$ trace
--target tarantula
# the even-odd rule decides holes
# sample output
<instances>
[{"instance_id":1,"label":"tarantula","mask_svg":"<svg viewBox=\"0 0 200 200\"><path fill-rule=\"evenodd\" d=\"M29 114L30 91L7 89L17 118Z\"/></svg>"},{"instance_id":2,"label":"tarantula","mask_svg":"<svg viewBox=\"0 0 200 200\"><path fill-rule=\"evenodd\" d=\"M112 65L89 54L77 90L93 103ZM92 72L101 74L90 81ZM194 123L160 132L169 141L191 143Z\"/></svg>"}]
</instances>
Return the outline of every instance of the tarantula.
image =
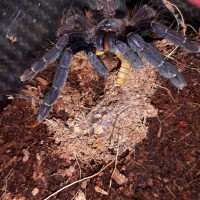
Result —
<instances>
[{"instance_id":1,"label":"tarantula","mask_svg":"<svg viewBox=\"0 0 200 200\"><path fill-rule=\"evenodd\" d=\"M107 77L109 73L101 61L100 56L105 53L108 52L115 54L121 62L121 67L119 70L117 82L119 83L123 83L130 67L137 68L142 68L142 60L153 65L160 75L170 80L170 81L177 89L183 89L187 84L182 74L177 69L175 65L169 61L165 60L164 56L160 52L144 39L144 35L150 35L153 33L162 38L166 39L190 52L196 53L200 53L200 43L195 41L191 41L177 32L168 28L157 20L157 15L154 9L146 5L144 5L133 14L119 19L116 15L116 11L120 5L120 0L89 0L89 5L93 12L94 13L98 13L98 16L93 23L87 18L77 14L71 16L65 19L64 24L58 29L57 33L58 39L54 47L49 50L41 59L33 64L30 69L26 70L21 77L21 81L31 80L37 73L45 69L49 64L55 62L60 56L60 61L55 73L52 84L48 92L45 96L42 104L39 109L37 116L37 120L41 122L46 118L59 95L61 90L64 86L69 73L71 60L73 55L80 51L85 51L89 61L100 76Z\"/></svg>"}]
</instances>

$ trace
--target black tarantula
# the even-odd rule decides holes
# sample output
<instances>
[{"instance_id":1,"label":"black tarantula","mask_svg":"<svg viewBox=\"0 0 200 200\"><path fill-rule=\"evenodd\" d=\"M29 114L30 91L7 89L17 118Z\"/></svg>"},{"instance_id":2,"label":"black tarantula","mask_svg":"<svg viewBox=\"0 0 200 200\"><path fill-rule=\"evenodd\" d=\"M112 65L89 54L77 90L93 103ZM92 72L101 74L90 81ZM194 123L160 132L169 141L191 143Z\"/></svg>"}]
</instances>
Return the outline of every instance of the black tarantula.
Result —
<instances>
[{"instance_id":1,"label":"black tarantula","mask_svg":"<svg viewBox=\"0 0 200 200\"><path fill-rule=\"evenodd\" d=\"M119 83L123 83L130 67L137 68L142 68L142 59L146 62L151 64L158 71L160 75L170 80L170 81L176 88L180 89L184 88L187 84L183 76L179 72L174 64L166 60L162 54L149 43L145 42L143 35L148 35L153 33L162 38L166 39L190 52L196 53L200 53L200 43L195 41L191 41L177 32L168 28L168 27L156 20L157 19L155 10L145 4L133 14L129 16L119 18L116 14L116 11L120 5L120 0L89 0L89 5L96 15L98 12L98 17L94 20L94 14L91 20L78 14L73 15L65 19L64 24L57 30L58 39L54 47L49 50L40 60L32 65L30 69L27 69L21 77L22 81L30 80L39 72L45 69L50 64L60 57L60 60L53 79L52 85L44 98L43 102L38 111L37 119L40 123L46 118L59 95L61 90L64 86L69 73L72 56L78 52L85 50L88 59L99 75L105 77L109 75L107 70L99 58L104 53L109 52L115 54L121 62L121 66L119 70L117 82ZM92 25L91 21L95 21Z\"/></svg>"}]
</instances>

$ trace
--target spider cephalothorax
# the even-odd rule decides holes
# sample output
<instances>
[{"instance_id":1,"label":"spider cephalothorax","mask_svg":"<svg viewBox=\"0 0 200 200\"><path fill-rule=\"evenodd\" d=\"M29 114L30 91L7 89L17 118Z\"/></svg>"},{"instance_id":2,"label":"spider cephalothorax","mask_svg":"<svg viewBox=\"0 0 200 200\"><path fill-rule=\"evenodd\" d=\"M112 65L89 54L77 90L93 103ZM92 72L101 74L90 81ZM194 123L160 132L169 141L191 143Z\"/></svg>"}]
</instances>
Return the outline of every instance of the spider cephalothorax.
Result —
<instances>
[{"instance_id":1,"label":"spider cephalothorax","mask_svg":"<svg viewBox=\"0 0 200 200\"><path fill-rule=\"evenodd\" d=\"M176 88L181 89L187 85L185 79L172 62L165 60L164 56L155 48L149 43L145 42L142 36L152 32L162 38L166 39L190 52L196 53L200 53L200 43L195 41L191 41L177 32L168 28L168 27L156 20L156 12L150 7L145 5L138 9L134 15L117 18L114 11L120 6L119 0L90 0L89 4L92 10L97 10L100 14L98 20L89 20L81 15L76 14L67 18L62 26L57 30L58 39L54 47L47 52L40 60L32 65L30 69L27 69L21 77L22 81L30 80L40 71L44 70L48 65L60 57L60 61L55 73L51 87L44 98L43 102L38 111L37 119L40 123L46 118L54 103L57 99L60 93L60 91L64 86L69 73L71 60L73 55L80 51L85 51L90 62L99 75L105 77L109 75L108 71L100 60L100 56L106 52L114 53L121 60L121 66L119 70L117 81L119 84L123 83L130 68L142 68L142 59L154 66L161 76L169 79L170 81Z\"/></svg>"}]
</instances>

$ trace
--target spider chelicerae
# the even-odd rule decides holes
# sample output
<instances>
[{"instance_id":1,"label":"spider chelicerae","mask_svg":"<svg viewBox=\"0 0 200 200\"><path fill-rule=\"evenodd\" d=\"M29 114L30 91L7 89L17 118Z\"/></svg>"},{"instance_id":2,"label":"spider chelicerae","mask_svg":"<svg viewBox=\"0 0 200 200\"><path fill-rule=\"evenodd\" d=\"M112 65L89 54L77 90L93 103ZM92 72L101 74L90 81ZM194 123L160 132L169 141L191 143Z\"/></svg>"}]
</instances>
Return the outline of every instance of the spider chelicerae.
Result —
<instances>
[{"instance_id":1,"label":"spider chelicerae","mask_svg":"<svg viewBox=\"0 0 200 200\"><path fill-rule=\"evenodd\" d=\"M123 83L128 72L131 67L136 68L142 68L142 60L153 65L160 75L170 80L170 81L177 89L183 89L187 84L183 76L172 62L165 60L164 56L155 48L144 40L144 35L150 35L153 33L160 37L170 41L176 45L181 47L190 52L196 53L200 53L200 43L188 39L177 32L168 28L168 27L157 20L157 15L154 9L146 5L141 6L136 12L132 12L124 17L117 18L116 11L120 5L120 0L89 0L88 3L94 15L98 13L98 17L91 17L91 19L78 14L72 15L65 18L64 22L57 32L58 39L54 47L53 47L38 61L33 64L30 69L26 70L21 77L22 81L30 80L39 72L45 69L50 64L60 58L59 64L56 70L51 87L45 96L42 104L39 109L37 116L37 121L41 122L46 118L55 102L59 96L61 90L65 85L70 69L71 60L73 55L80 51L85 51L87 55L88 60L99 75L105 77L109 75L107 70L101 61L100 56L105 53L108 52L115 54L121 62L121 66L118 73L117 81L119 84Z\"/></svg>"}]
</instances>

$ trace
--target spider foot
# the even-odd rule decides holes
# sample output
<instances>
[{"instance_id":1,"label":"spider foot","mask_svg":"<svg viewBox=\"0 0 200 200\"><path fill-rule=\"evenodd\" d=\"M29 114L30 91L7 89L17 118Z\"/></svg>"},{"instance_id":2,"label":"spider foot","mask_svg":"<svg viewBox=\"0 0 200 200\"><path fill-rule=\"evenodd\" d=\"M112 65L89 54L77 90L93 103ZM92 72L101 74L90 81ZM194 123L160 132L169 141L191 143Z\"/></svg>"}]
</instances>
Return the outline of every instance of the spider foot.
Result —
<instances>
[{"instance_id":1,"label":"spider foot","mask_svg":"<svg viewBox=\"0 0 200 200\"><path fill-rule=\"evenodd\" d=\"M52 87L51 87L45 97L42 104L39 109L37 116L37 121L42 122L46 117L49 113L51 109L54 102L55 102L59 95L59 89Z\"/></svg>"},{"instance_id":2,"label":"spider foot","mask_svg":"<svg viewBox=\"0 0 200 200\"><path fill-rule=\"evenodd\" d=\"M37 120L39 123L45 120L50 111L52 107L51 105L50 107L48 106L43 104L39 109L38 112L37 116Z\"/></svg>"},{"instance_id":3,"label":"spider foot","mask_svg":"<svg viewBox=\"0 0 200 200\"><path fill-rule=\"evenodd\" d=\"M187 83L185 79L182 74L178 73L175 77L171 78L170 77L170 81L176 88L181 89L182 89L187 86Z\"/></svg>"}]
</instances>

